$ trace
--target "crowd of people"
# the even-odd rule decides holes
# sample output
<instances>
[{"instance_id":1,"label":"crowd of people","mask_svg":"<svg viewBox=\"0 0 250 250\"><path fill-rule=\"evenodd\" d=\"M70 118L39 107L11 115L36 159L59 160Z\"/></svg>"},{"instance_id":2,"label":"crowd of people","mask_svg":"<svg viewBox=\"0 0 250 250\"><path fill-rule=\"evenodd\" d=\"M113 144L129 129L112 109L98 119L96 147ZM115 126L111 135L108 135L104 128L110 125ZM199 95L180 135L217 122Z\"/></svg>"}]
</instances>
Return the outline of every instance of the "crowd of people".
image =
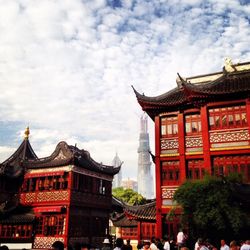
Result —
<instances>
[{"instance_id":1,"label":"crowd of people","mask_svg":"<svg viewBox=\"0 0 250 250\"><path fill-rule=\"evenodd\" d=\"M220 240L220 246L213 245L209 239L205 240L199 237L192 249L189 245L189 248L187 242L188 237L184 232L180 231L177 235L177 241L171 240L167 237L161 239L153 237L150 241L148 240L139 242L137 246L137 250L250 250L250 240L242 241L238 242L233 239L229 244L223 239ZM115 246L114 247L107 237L103 242L103 247L99 250L134 250L128 238L125 242L122 238L117 238L115 242ZM91 249L89 245L85 244L78 244L71 248L66 248L72 250L87 250ZM52 244L51 248L54 250L65 250L64 245L61 241L57 241ZM0 250L9 250L8 246L0 246ZM26 250L25 248L21 250Z\"/></svg>"},{"instance_id":2,"label":"crowd of people","mask_svg":"<svg viewBox=\"0 0 250 250\"><path fill-rule=\"evenodd\" d=\"M171 240L167 237L166 236L163 240L152 237L151 241L145 241L142 243L138 244L137 249L140 250L250 250L250 240L240 241L236 241L234 240L230 241L229 245L227 245L226 241L222 238L219 246L214 245L209 239L203 240L202 238L198 238L193 247L186 243L188 242L188 238L186 234L182 231L178 233L176 241L172 240Z\"/></svg>"},{"instance_id":3,"label":"crowd of people","mask_svg":"<svg viewBox=\"0 0 250 250\"><path fill-rule=\"evenodd\" d=\"M227 246L226 240L222 239L219 246L214 246L209 239L204 240L201 238L199 238L193 247L188 246L187 241L187 237L183 234L181 233L177 235L177 241L171 240L166 237L162 240L156 238L152 238L151 241L145 241L142 243L138 244L137 249L140 250L250 250L250 240L241 241L237 242L238 241L232 240Z\"/></svg>"}]
</instances>

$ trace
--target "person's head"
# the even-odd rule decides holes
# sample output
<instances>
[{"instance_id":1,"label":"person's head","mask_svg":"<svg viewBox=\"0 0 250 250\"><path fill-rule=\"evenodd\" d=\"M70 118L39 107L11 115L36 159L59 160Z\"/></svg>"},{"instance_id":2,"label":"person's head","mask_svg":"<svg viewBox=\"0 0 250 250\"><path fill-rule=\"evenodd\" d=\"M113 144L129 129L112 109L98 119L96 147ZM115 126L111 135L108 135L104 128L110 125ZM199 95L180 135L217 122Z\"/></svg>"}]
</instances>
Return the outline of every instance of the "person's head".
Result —
<instances>
[{"instance_id":1,"label":"person's head","mask_svg":"<svg viewBox=\"0 0 250 250\"><path fill-rule=\"evenodd\" d=\"M237 249L237 244L235 240L234 240L230 242L230 248L235 248L236 247Z\"/></svg>"},{"instance_id":2,"label":"person's head","mask_svg":"<svg viewBox=\"0 0 250 250\"><path fill-rule=\"evenodd\" d=\"M4 245L0 247L0 250L9 250L8 246Z\"/></svg>"},{"instance_id":3,"label":"person's head","mask_svg":"<svg viewBox=\"0 0 250 250\"><path fill-rule=\"evenodd\" d=\"M211 241L210 239L206 239L205 241L205 245L208 246L212 246Z\"/></svg>"},{"instance_id":4,"label":"person's head","mask_svg":"<svg viewBox=\"0 0 250 250\"><path fill-rule=\"evenodd\" d=\"M201 246L205 243L204 242L202 238L198 238L197 242L199 246Z\"/></svg>"},{"instance_id":5,"label":"person's head","mask_svg":"<svg viewBox=\"0 0 250 250\"><path fill-rule=\"evenodd\" d=\"M128 246L129 244L130 246L130 239L128 239L126 241Z\"/></svg>"},{"instance_id":6,"label":"person's head","mask_svg":"<svg viewBox=\"0 0 250 250\"><path fill-rule=\"evenodd\" d=\"M152 243L155 243L156 241L155 237L152 237L151 240Z\"/></svg>"},{"instance_id":7,"label":"person's head","mask_svg":"<svg viewBox=\"0 0 250 250\"><path fill-rule=\"evenodd\" d=\"M81 244L81 248L79 249L84 250L89 250L90 248L88 244L83 244L85 243Z\"/></svg>"},{"instance_id":8,"label":"person's head","mask_svg":"<svg viewBox=\"0 0 250 250\"><path fill-rule=\"evenodd\" d=\"M123 239L121 238L117 238L116 241L116 246L118 247L122 247L123 245Z\"/></svg>"},{"instance_id":9,"label":"person's head","mask_svg":"<svg viewBox=\"0 0 250 250\"><path fill-rule=\"evenodd\" d=\"M224 246L226 243L224 239L222 239L221 242L221 246Z\"/></svg>"},{"instance_id":10,"label":"person's head","mask_svg":"<svg viewBox=\"0 0 250 250\"><path fill-rule=\"evenodd\" d=\"M169 237L167 235L165 236L164 237L164 241L169 241Z\"/></svg>"},{"instance_id":11,"label":"person's head","mask_svg":"<svg viewBox=\"0 0 250 250\"><path fill-rule=\"evenodd\" d=\"M145 249L149 249L150 247L150 242L148 241L144 241L143 244L143 248Z\"/></svg>"},{"instance_id":12,"label":"person's head","mask_svg":"<svg viewBox=\"0 0 250 250\"><path fill-rule=\"evenodd\" d=\"M64 246L63 242L59 241L55 241L52 245L52 249L57 250L64 250Z\"/></svg>"}]
</instances>

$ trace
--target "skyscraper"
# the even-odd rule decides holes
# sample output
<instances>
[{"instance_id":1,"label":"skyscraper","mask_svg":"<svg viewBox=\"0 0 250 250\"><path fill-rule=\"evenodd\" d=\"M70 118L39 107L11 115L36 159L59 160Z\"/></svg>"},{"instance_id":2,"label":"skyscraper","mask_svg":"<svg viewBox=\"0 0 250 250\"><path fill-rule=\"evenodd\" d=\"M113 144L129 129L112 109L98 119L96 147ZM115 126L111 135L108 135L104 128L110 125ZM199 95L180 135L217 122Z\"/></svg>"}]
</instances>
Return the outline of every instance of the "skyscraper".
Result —
<instances>
[{"instance_id":1,"label":"skyscraper","mask_svg":"<svg viewBox=\"0 0 250 250\"><path fill-rule=\"evenodd\" d=\"M144 114L141 116L140 123L140 134L139 138L138 159L138 170L137 174L138 186L138 193L139 193L145 197L145 198L150 199L154 198L154 189L153 178L151 172L151 164L149 150L150 152L149 142L148 125L147 116L148 115Z\"/></svg>"},{"instance_id":2,"label":"skyscraper","mask_svg":"<svg viewBox=\"0 0 250 250\"><path fill-rule=\"evenodd\" d=\"M112 187L113 188L121 187L122 185L122 170L120 169L119 173L114 176ZM119 166L121 166L122 163L119 157L118 156L117 152L112 162L112 166L115 168Z\"/></svg>"}]
</instances>

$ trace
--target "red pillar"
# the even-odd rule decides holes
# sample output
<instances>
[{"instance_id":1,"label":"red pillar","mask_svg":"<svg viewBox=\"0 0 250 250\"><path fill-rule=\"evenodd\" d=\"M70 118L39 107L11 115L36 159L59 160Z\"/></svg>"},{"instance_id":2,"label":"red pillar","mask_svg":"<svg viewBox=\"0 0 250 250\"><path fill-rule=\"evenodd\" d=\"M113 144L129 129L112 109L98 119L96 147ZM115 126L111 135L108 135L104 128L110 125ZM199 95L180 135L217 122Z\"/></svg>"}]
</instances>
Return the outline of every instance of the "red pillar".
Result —
<instances>
[{"instance_id":1,"label":"red pillar","mask_svg":"<svg viewBox=\"0 0 250 250\"><path fill-rule=\"evenodd\" d=\"M161 171L160 152L160 127L161 129L160 122L160 118L161 117L157 116L155 118L155 171L156 191L156 237L161 238L162 236L162 219L161 208L162 204L161 189Z\"/></svg>"},{"instance_id":2,"label":"red pillar","mask_svg":"<svg viewBox=\"0 0 250 250\"><path fill-rule=\"evenodd\" d=\"M181 114L178 114L178 136L179 148L179 152L180 170L180 180L179 178L180 183L183 183L186 179L186 175L185 158L185 130L184 117L183 113L179 113Z\"/></svg>"},{"instance_id":3,"label":"red pillar","mask_svg":"<svg viewBox=\"0 0 250 250\"><path fill-rule=\"evenodd\" d=\"M137 226L137 235L138 245L140 243L142 238L142 233L141 235L142 230L141 227L142 229L141 225L141 221L138 221Z\"/></svg>"},{"instance_id":4,"label":"red pillar","mask_svg":"<svg viewBox=\"0 0 250 250\"><path fill-rule=\"evenodd\" d=\"M201 116L202 136L203 146L204 167L206 172L207 171L210 175L211 173L211 167L210 150L210 143L209 132L208 115L207 108L208 107L204 106L202 107L201 108L201 112L200 110Z\"/></svg>"},{"instance_id":5,"label":"red pillar","mask_svg":"<svg viewBox=\"0 0 250 250\"><path fill-rule=\"evenodd\" d=\"M247 115L247 120L249 131L250 134L250 101L249 97L246 101L246 108L247 112L246 117Z\"/></svg>"}]
</instances>

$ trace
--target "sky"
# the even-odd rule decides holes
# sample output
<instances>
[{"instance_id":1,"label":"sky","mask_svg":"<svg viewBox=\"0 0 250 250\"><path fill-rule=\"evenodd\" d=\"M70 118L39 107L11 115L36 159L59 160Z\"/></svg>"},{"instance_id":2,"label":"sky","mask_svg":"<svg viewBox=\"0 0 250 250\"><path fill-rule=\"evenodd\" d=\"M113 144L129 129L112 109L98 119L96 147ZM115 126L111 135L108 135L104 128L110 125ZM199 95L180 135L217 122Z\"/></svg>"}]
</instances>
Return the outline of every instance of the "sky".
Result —
<instances>
[{"instance_id":1,"label":"sky","mask_svg":"<svg viewBox=\"0 0 250 250\"><path fill-rule=\"evenodd\" d=\"M226 57L230 57L234 63L250 61L250 0L245 0L128 0L0 0L0 163L8 158L22 142L25 128L30 126L30 142L38 157L50 156L60 141L65 141L71 145L77 144L78 148L88 150L93 159L110 166L116 153L123 162L122 171L123 178L137 179L137 168L141 109L132 90L131 85L138 91L148 96L155 96L165 93L176 86L177 72L186 77L221 71ZM150 147L154 153L154 122L149 118Z\"/></svg>"}]
</instances>

